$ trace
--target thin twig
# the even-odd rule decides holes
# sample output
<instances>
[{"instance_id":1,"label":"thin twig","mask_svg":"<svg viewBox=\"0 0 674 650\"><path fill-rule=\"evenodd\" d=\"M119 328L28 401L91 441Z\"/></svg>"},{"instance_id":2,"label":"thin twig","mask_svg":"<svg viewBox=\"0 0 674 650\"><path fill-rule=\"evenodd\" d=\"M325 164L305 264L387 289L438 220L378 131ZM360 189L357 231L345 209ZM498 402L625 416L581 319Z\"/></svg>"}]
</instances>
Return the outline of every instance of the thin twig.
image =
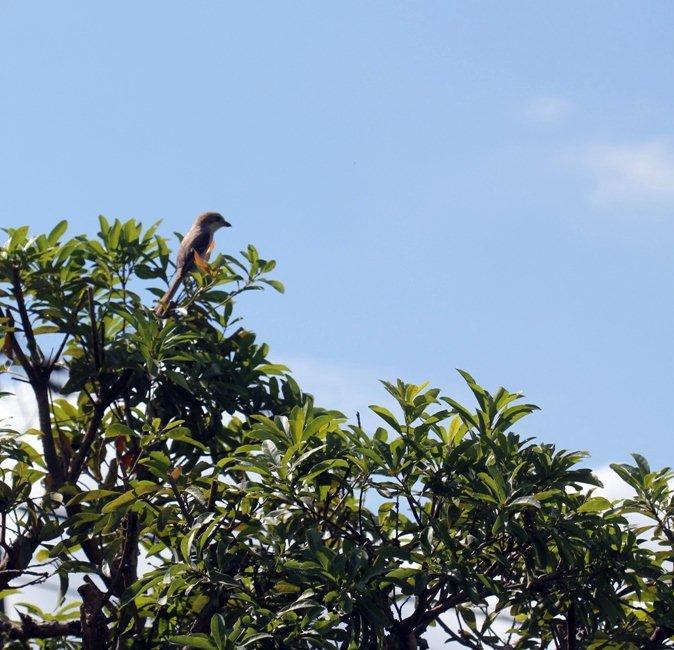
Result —
<instances>
[{"instance_id":1,"label":"thin twig","mask_svg":"<svg viewBox=\"0 0 674 650\"><path fill-rule=\"evenodd\" d=\"M50 356L50 361L49 365L50 371L53 370L59 359L62 353L69 338L70 334L66 333L62 341L57 350L54 354Z\"/></svg>"},{"instance_id":2,"label":"thin twig","mask_svg":"<svg viewBox=\"0 0 674 650\"><path fill-rule=\"evenodd\" d=\"M14 335L15 329L15 322L12 314L9 308L6 311L6 316L8 323L8 333L12 335L10 341L13 354L18 358L19 362L29 381L33 378L33 369L29 360Z\"/></svg>"},{"instance_id":3,"label":"thin twig","mask_svg":"<svg viewBox=\"0 0 674 650\"><path fill-rule=\"evenodd\" d=\"M90 285L87 288L88 306L93 350L94 354L94 362L96 370L100 371L102 364L102 358L95 309L93 289Z\"/></svg>"},{"instance_id":4,"label":"thin twig","mask_svg":"<svg viewBox=\"0 0 674 650\"><path fill-rule=\"evenodd\" d=\"M217 478L214 477L211 483L209 492L209 496L207 504L207 510L213 512L215 511L215 507L218 494L218 483Z\"/></svg>"},{"instance_id":5,"label":"thin twig","mask_svg":"<svg viewBox=\"0 0 674 650\"><path fill-rule=\"evenodd\" d=\"M3 511L1 516L0 541L0 547L7 552L8 548L6 542L6 513L7 512Z\"/></svg>"},{"instance_id":6,"label":"thin twig","mask_svg":"<svg viewBox=\"0 0 674 650\"><path fill-rule=\"evenodd\" d=\"M180 492L176 483L170 472L167 475L168 481L175 496L181 511L186 520L190 526L193 524L193 518L189 511L185 502L183 496Z\"/></svg>"}]
</instances>

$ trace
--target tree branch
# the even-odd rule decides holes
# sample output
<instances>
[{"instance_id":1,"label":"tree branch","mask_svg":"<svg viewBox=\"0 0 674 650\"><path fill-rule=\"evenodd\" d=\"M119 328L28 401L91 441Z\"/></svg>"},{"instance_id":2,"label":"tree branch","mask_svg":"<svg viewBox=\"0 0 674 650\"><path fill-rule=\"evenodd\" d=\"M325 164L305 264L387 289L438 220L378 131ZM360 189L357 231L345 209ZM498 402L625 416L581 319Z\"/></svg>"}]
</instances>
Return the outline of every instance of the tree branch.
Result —
<instances>
[{"instance_id":1,"label":"tree branch","mask_svg":"<svg viewBox=\"0 0 674 650\"><path fill-rule=\"evenodd\" d=\"M21 575L30 563L33 553L39 544L37 530L33 531L29 531L25 534L17 535L9 547L4 549L4 555L0 563L0 590L6 589L11 581Z\"/></svg>"},{"instance_id":2,"label":"tree branch","mask_svg":"<svg viewBox=\"0 0 674 650\"><path fill-rule=\"evenodd\" d=\"M577 642L576 638L577 628L575 604L572 602L569 606L566 618L566 638L567 650L576 650L577 646Z\"/></svg>"},{"instance_id":3,"label":"tree branch","mask_svg":"<svg viewBox=\"0 0 674 650\"><path fill-rule=\"evenodd\" d=\"M218 494L218 483L217 478L214 477L211 482L208 500L206 509L211 512L215 512L216 501Z\"/></svg>"},{"instance_id":4,"label":"tree branch","mask_svg":"<svg viewBox=\"0 0 674 650\"><path fill-rule=\"evenodd\" d=\"M92 415L81 443L80 447L72 460L68 471L67 478L69 482L75 483L79 477L104 415L105 411L105 405L99 401L95 405Z\"/></svg>"},{"instance_id":5,"label":"tree branch","mask_svg":"<svg viewBox=\"0 0 674 650\"><path fill-rule=\"evenodd\" d=\"M39 366L42 360L42 356L39 350L30 321L25 302L20 276L20 270L15 264L12 268L12 284L14 297L17 303L24 333L34 366Z\"/></svg>"},{"instance_id":6,"label":"tree branch","mask_svg":"<svg viewBox=\"0 0 674 650\"><path fill-rule=\"evenodd\" d=\"M21 282L20 272L18 266L12 266L12 284L13 294L16 301L20 316L24 335L30 352L30 361L25 357L15 337L13 337L13 347L28 378L36 398L39 420L45 459L54 489L60 488L63 483L63 468L57 454L52 431L48 386L48 380L52 368L43 366L44 358L38 347L27 310Z\"/></svg>"},{"instance_id":7,"label":"tree branch","mask_svg":"<svg viewBox=\"0 0 674 650\"><path fill-rule=\"evenodd\" d=\"M84 578L85 583L77 589L82 599L82 604L80 608L81 633L84 650L95 650L108 647L108 631L106 618L102 610L105 596L87 574Z\"/></svg>"},{"instance_id":8,"label":"tree branch","mask_svg":"<svg viewBox=\"0 0 674 650\"><path fill-rule=\"evenodd\" d=\"M11 640L22 640L56 638L70 636L81 637L81 624L79 620L64 622L51 621L43 622L39 622L27 615L21 615L21 621L0 620L0 634L5 635Z\"/></svg>"},{"instance_id":9,"label":"tree branch","mask_svg":"<svg viewBox=\"0 0 674 650\"><path fill-rule=\"evenodd\" d=\"M657 627L656 627L650 638L649 643L646 647L653 648L661 648L664 641L674 636L674 629L667 626L662 625Z\"/></svg>"},{"instance_id":10,"label":"tree branch","mask_svg":"<svg viewBox=\"0 0 674 650\"><path fill-rule=\"evenodd\" d=\"M51 413L50 408L48 383L44 381L37 382L31 381L31 385L34 392L38 408L38 415L46 463L53 483L52 489L58 489L64 484L64 469L56 450L51 423Z\"/></svg>"},{"instance_id":11,"label":"tree branch","mask_svg":"<svg viewBox=\"0 0 674 650\"><path fill-rule=\"evenodd\" d=\"M93 288L90 286L87 287L88 307L90 322L93 352L94 358L95 370L100 371L102 364L102 356L96 317L93 292Z\"/></svg>"},{"instance_id":12,"label":"tree branch","mask_svg":"<svg viewBox=\"0 0 674 650\"><path fill-rule=\"evenodd\" d=\"M193 523L193 518L188 509L183 496L180 492L174 478L169 470L167 478L171 488L178 503L180 509L183 515L190 527Z\"/></svg>"},{"instance_id":13,"label":"tree branch","mask_svg":"<svg viewBox=\"0 0 674 650\"><path fill-rule=\"evenodd\" d=\"M33 370L30 362L14 335L15 327L15 322L10 309L7 307L6 314L6 318L8 322L8 329L7 336L11 337L9 343L11 347L11 351L15 357L17 357L21 366L29 380L33 378ZM4 352L9 356L8 351Z\"/></svg>"}]
</instances>

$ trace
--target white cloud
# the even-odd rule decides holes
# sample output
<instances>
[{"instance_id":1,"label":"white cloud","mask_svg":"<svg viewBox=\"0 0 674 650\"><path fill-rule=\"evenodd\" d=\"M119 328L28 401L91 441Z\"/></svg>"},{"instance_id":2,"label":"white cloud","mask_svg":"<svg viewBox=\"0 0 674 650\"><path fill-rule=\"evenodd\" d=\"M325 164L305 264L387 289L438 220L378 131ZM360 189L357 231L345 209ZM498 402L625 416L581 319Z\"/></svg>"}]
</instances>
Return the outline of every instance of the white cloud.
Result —
<instances>
[{"instance_id":1,"label":"white cloud","mask_svg":"<svg viewBox=\"0 0 674 650\"><path fill-rule=\"evenodd\" d=\"M573 109L573 104L568 99L558 96L540 96L532 101L530 105L527 107L526 114L531 121L545 123L551 123L560 121L571 113Z\"/></svg>"},{"instance_id":2,"label":"white cloud","mask_svg":"<svg viewBox=\"0 0 674 650\"><path fill-rule=\"evenodd\" d=\"M620 202L658 202L674 200L674 151L663 141L649 141L607 145L594 145L587 148L581 157L582 164L593 175L594 183L590 198L595 204L602 204Z\"/></svg>"},{"instance_id":3,"label":"white cloud","mask_svg":"<svg viewBox=\"0 0 674 650\"><path fill-rule=\"evenodd\" d=\"M368 409L369 405L374 404L385 405L397 413L393 400L379 381L380 379L393 380L392 376L385 371L359 365L286 355L282 357L302 389L314 395L318 407L341 410L352 424L356 422L356 412L360 413L364 427L382 425L381 420Z\"/></svg>"},{"instance_id":4,"label":"white cloud","mask_svg":"<svg viewBox=\"0 0 674 650\"><path fill-rule=\"evenodd\" d=\"M0 383L0 392L12 393L0 399L0 428L7 428L22 432L29 428L36 426L37 420L37 410L32 390L28 384L21 382L12 382L8 386L7 382Z\"/></svg>"},{"instance_id":5,"label":"white cloud","mask_svg":"<svg viewBox=\"0 0 674 650\"><path fill-rule=\"evenodd\" d=\"M634 496L634 490L626 483L611 469L609 465L605 465L593 472L602 483L604 487L594 490L594 494L598 496L602 496L610 500L623 499Z\"/></svg>"}]
</instances>

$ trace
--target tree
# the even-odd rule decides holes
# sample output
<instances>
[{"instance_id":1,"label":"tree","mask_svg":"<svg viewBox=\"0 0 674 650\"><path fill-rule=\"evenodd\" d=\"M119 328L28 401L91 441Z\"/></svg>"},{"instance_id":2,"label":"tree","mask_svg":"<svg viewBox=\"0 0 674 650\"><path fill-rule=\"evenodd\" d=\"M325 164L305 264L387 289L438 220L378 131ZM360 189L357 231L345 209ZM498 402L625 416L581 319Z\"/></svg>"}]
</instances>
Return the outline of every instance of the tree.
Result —
<instances>
[{"instance_id":1,"label":"tree","mask_svg":"<svg viewBox=\"0 0 674 650\"><path fill-rule=\"evenodd\" d=\"M0 633L7 647L83 648L425 648L424 634L434 625L458 644L473 648L561 648L670 647L674 633L671 559L674 552L674 495L670 470L653 471L638 454L633 465L615 465L614 470L635 490L634 498L612 503L592 490L601 484L589 469L579 466L585 455L520 437L511 427L536 409L502 387L492 394L461 372L477 403L469 408L433 389L401 382L383 384L399 405L398 414L374 405L383 426L370 433L338 412L321 408L298 386L285 366L269 362L269 349L238 324L233 305L239 293L281 284L266 277L275 267L251 246L239 257L222 255L193 275L166 319L155 316L151 296L162 296L162 287L144 285L167 281L170 253L165 239L134 221L109 223L101 217L98 237L63 240L67 223L61 222L48 234L29 239L27 228L8 229L8 242L0 251L1 335L9 372L32 387L39 418L36 429L4 432L0 442L0 599L53 576L60 581L60 608L54 615L26 603L18 619L2 615ZM80 600L68 589L76 575Z\"/></svg>"}]
</instances>

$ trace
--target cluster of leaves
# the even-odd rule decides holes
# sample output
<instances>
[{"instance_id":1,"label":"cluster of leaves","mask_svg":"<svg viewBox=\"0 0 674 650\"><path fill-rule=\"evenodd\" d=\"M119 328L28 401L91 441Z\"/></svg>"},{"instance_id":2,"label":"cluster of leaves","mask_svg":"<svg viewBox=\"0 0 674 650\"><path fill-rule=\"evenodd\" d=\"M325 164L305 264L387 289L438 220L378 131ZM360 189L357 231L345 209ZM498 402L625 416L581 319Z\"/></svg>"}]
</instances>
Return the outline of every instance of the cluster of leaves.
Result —
<instances>
[{"instance_id":1,"label":"cluster of leaves","mask_svg":"<svg viewBox=\"0 0 674 650\"><path fill-rule=\"evenodd\" d=\"M9 230L9 241L0 252L0 296L3 350L10 370L32 386L40 425L27 432L4 431L0 441L0 598L55 576L60 581L61 610L45 615L33 603L19 621L0 618L0 634L6 643L47 647L345 648L422 648L429 628L468 648L668 647L674 633L671 559L674 552L674 495L670 470L652 472L643 458L613 468L635 491L634 499L613 503L593 492L599 481L580 464L585 456L521 437L511 427L536 409L502 387L492 395L462 372L477 404L470 408L423 385L384 383L399 411L371 406L384 425L370 433L338 412L318 408L282 366L268 362L268 348L235 324L234 300L240 292L280 283L265 277L275 267L250 246L240 259L223 254L193 274L173 310L160 319L153 310L150 295L161 297L162 288L145 289L142 281L167 281L170 254L163 238L134 221L109 223L103 218L97 238L81 236L62 242L66 224L31 240L26 229ZM69 581L77 575L79 598L74 600Z\"/></svg>"}]
</instances>

